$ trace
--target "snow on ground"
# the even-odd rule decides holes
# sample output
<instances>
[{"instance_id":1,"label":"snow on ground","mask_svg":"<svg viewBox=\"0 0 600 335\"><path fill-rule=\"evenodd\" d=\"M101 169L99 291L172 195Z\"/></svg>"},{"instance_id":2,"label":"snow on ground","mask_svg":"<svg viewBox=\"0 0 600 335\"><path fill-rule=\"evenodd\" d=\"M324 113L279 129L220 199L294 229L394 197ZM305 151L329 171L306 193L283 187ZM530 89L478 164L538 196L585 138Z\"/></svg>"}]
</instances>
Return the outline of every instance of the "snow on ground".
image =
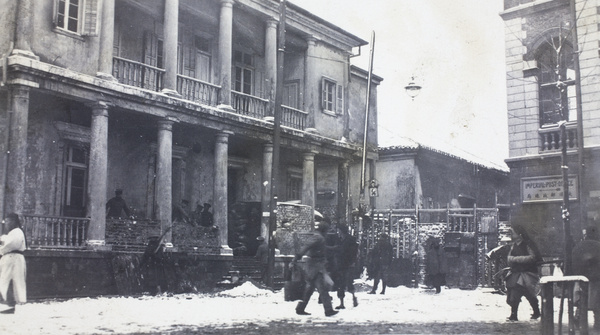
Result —
<instances>
[{"instance_id":1,"label":"snow on ground","mask_svg":"<svg viewBox=\"0 0 600 335\"><path fill-rule=\"evenodd\" d=\"M345 301L346 309L332 317L324 317L323 306L317 303L318 293L314 294L306 309L312 316L299 316L295 314L295 302L285 302L283 290L274 292L256 286L249 281L233 289L212 294L185 294L156 296L79 298L61 301L49 300L28 303L18 307L15 315L0 315L0 334L122 334L140 332L170 332L198 326L230 327L235 324L252 323L263 326L272 321L283 321L300 324L309 322L369 324L376 322L408 323L443 322L505 322L510 310L505 301L505 296L492 293L491 289L480 288L475 290L445 289L438 295L431 289L399 287L387 289L386 295L368 295L366 283L357 283L359 307L352 307L352 299L347 295ZM528 322L531 310L524 299L519 312L519 319ZM334 308L340 302L332 291Z\"/></svg>"}]
</instances>

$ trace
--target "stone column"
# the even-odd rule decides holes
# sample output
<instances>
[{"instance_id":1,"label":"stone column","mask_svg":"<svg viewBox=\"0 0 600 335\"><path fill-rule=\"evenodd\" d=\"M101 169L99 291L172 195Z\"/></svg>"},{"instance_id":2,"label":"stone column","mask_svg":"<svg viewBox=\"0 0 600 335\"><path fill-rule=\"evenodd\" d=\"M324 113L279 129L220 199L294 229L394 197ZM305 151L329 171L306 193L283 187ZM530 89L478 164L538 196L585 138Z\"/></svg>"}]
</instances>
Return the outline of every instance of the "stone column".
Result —
<instances>
[{"instance_id":1,"label":"stone column","mask_svg":"<svg viewBox=\"0 0 600 335\"><path fill-rule=\"evenodd\" d=\"M271 197L271 188L273 153L273 143L268 143L264 145L263 154L262 179L262 190L261 195L262 205L261 234L267 241L269 229L269 221L271 209L270 207Z\"/></svg>"},{"instance_id":2,"label":"stone column","mask_svg":"<svg viewBox=\"0 0 600 335\"><path fill-rule=\"evenodd\" d=\"M232 254L232 250L228 245L228 219L227 210L228 212L227 201L228 198L227 193L228 148L228 137L234 133L226 131L222 131L216 134L214 161L214 169L213 212L214 224L219 228L219 242L221 247L220 254Z\"/></svg>"},{"instance_id":3,"label":"stone column","mask_svg":"<svg viewBox=\"0 0 600 335\"><path fill-rule=\"evenodd\" d=\"M33 26L32 21L33 13L32 6L33 0L17 0L16 14L15 21L16 26L15 33L15 44L11 54L24 56L38 60L40 59L32 52L29 42L33 33Z\"/></svg>"},{"instance_id":4,"label":"stone column","mask_svg":"<svg viewBox=\"0 0 600 335\"><path fill-rule=\"evenodd\" d=\"M25 169L27 162L27 148L28 144L27 137L30 94L30 86L20 85L11 85L10 88L8 110L6 124L7 133L4 135L7 141L5 161L6 167L6 178L1 182L5 183L2 189L4 201L2 211L3 216L11 212L22 213L24 208L23 203L25 199ZM36 83L27 83L35 88Z\"/></svg>"},{"instance_id":5,"label":"stone column","mask_svg":"<svg viewBox=\"0 0 600 335\"><path fill-rule=\"evenodd\" d=\"M97 76L108 80L117 81L112 75L113 56L114 34L115 1L116 0L104 0L102 3L101 17L99 48L99 60Z\"/></svg>"},{"instance_id":6,"label":"stone column","mask_svg":"<svg viewBox=\"0 0 600 335\"><path fill-rule=\"evenodd\" d=\"M163 88L162 92L171 95L179 95L177 91L177 64L178 60L177 56L178 44L178 24L179 4L179 0L165 0L164 25L164 56L165 72L163 82Z\"/></svg>"},{"instance_id":7,"label":"stone column","mask_svg":"<svg viewBox=\"0 0 600 335\"><path fill-rule=\"evenodd\" d=\"M338 202L337 211L337 219L338 223L344 224L348 224L348 204L349 182L348 178L349 170L349 161L344 161L338 164L338 183L337 198Z\"/></svg>"},{"instance_id":8,"label":"stone column","mask_svg":"<svg viewBox=\"0 0 600 335\"><path fill-rule=\"evenodd\" d=\"M303 168L302 191L302 204L310 206L315 210L315 165L314 160L316 153L314 152L308 152L303 154Z\"/></svg>"},{"instance_id":9,"label":"stone column","mask_svg":"<svg viewBox=\"0 0 600 335\"><path fill-rule=\"evenodd\" d=\"M172 136L172 129L175 119L168 118L158 121L157 163L156 176L156 201L157 217L160 221L163 232L172 225ZM172 234L170 230L165 236L165 242L172 242Z\"/></svg>"},{"instance_id":10,"label":"stone column","mask_svg":"<svg viewBox=\"0 0 600 335\"><path fill-rule=\"evenodd\" d=\"M308 45L306 53L305 70L304 101L304 110L308 112L307 125L308 130L315 128L315 120L314 115L320 108L319 92L320 88L320 83L316 72L317 70L316 45L316 39L311 37L306 40Z\"/></svg>"},{"instance_id":11,"label":"stone column","mask_svg":"<svg viewBox=\"0 0 600 335\"><path fill-rule=\"evenodd\" d=\"M267 97L271 101L271 105L273 105L275 100L275 93L277 82L277 21L273 19L269 19L266 23L265 42L265 63L266 67L265 71L266 83L265 92L267 93Z\"/></svg>"},{"instance_id":12,"label":"stone column","mask_svg":"<svg viewBox=\"0 0 600 335\"><path fill-rule=\"evenodd\" d=\"M232 36L233 14L233 0L221 0L221 6L219 26L219 84L221 85L220 98L220 105L226 108L231 108L231 94L232 72L231 68L232 64Z\"/></svg>"},{"instance_id":13,"label":"stone column","mask_svg":"<svg viewBox=\"0 0 600 335\"><path fill-rule=\"evenodd\" d=\"M87 199L87 215L90 219L88 230L86 243L90 249L95 249L102 248L105 244L106 222L107 181L107 172L108 154L107 150L108 142L108 105L104 102L98 102L92 105L91 104L92 112L89 165Z\"/></svg>"}]
</instances>

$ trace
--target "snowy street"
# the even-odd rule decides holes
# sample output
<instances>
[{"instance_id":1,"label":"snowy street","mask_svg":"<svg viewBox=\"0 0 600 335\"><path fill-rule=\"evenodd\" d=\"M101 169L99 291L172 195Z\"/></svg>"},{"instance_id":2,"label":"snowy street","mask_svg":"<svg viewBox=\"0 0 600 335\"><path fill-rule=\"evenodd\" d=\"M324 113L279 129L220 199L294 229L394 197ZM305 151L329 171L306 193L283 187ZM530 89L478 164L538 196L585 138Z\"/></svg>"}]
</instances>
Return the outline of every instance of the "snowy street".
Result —
<instances>
[{"instance_id":1,"label":"snowy street","mask_svg":"<svg viewBox=\"0 0 600 335\"><path fill-rule=\"evenodd\" d=\"M295 302L285 302L283 290L274 292L256 287L251 281L230 290L207 294L188 294L155 296L80 298L61 301L49 300L31 302L18 307L15 315L0 315L0 334L405 334L540 334L540 322L529 320L531 309L525 300L521 304L518 322L505 322L509 312L504 295L494 294L492 290L483 288L475 290L445 289L438 295L431 289L399 287L387 289L386 295L369 295L370 285L357 281L356 288L359 305L352 308L352 299L347 294L345 301L346 309L331 317L325 317L322 306L317 302L318 293L314 294L306 310L313 315L301 316L295 314ZM332 291L333 305L337 306L340 302Z\"/></svg>"}]
</instances>

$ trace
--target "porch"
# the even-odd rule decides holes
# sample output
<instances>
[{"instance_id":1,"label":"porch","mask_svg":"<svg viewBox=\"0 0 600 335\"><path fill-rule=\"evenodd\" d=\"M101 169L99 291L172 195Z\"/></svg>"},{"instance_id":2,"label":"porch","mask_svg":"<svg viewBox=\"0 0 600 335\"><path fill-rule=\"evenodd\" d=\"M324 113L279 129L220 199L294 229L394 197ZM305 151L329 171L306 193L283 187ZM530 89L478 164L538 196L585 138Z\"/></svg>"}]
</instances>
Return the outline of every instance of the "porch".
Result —
<instances>
[{"instance_id":1,"label":"porch","mask_svg":"<svg viewBox=\"0 0 600 335\"><path fill-rule=\"evenodd\" d=\"M71 250L86 250L87 233L90 222L89 218L66 217L37 215L22 215L22 222L28 244L28 249ZM163 233L159 220L137 219L106 219L105 242L109 249L117 251L144 252L150 239L160 237ZM213 227L194 226L187 224L174 224L172 230L172 243L176 251L198 254L209 254L214 255L219 254L218 229Z\"/></svg>"}]
</instances>

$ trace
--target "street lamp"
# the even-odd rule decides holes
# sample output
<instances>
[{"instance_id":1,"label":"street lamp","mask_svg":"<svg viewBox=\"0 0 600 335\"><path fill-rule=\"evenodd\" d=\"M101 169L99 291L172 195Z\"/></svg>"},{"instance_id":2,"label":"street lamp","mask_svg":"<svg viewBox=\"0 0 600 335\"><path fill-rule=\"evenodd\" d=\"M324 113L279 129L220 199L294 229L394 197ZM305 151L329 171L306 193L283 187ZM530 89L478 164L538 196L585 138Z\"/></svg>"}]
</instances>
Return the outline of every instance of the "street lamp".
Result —
<instances>
[{"instance_id":1,"label":"street lamp","mask_svg":"<svg viewBox=\"0 0 600 335\"><path fill-rule=\"evenodd\" d=\"M413 100L419 94L422 87L416 84L414 80L414 75L411 79L411 80L407 86L405 86L405 89L407 93L412 99Z\"/></svg>"}]
</instances>

